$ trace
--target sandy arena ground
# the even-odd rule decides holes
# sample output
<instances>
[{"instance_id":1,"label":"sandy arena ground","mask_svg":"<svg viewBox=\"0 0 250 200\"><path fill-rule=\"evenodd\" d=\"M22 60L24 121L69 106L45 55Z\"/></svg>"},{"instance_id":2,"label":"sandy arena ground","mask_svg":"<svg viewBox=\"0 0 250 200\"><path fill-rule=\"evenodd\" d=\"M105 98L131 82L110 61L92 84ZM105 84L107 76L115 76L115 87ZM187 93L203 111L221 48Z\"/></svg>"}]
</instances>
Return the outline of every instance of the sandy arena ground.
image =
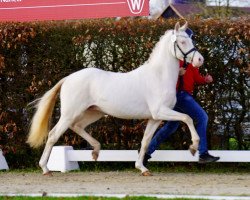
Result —
<instances>
[{"instance_id":1,"label":"sandy arena ground","mask_svg":"<svg viewBox=\"0 0 250 200\"><path fill-rule=\"evenodd\" d=\"M94 194L125 194L129 195L148 194L183 195L207 195L216 196L220 195L227 196L248 196L250 199L250 174L246 173L242 174L232 173L223 174L203 173L154 173L154 175L150 177L143 177L137 172L132 171L126 172L115 171L113 172L83 172L70 172L68 173L54 172L52 177L44 176L37 172L22 173L14 172L0 172L0 194L35 194L40 193L55 194L83 194L87 195Z\"/></svg>"}]
</instances>

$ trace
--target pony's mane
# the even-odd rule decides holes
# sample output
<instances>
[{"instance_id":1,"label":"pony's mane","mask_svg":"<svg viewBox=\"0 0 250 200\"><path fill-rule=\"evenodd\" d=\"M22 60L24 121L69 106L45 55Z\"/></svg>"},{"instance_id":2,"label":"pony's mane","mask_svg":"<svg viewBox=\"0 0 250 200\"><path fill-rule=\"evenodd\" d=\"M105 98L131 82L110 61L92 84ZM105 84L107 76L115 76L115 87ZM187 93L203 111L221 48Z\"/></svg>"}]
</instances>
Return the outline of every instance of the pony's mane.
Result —
<instances>
[{"instance_id":1,"label":"pony's mane","mask_svg":"<svg viewBox=\"0 0 250 200\"><path fill-rule=\"evenodd\" d=\"M155 61L153 60L158 60L159 56L160 56L159 54L162 48L166 48L165 43L166 45L166 40L167 40L171 39L169 38L170 36L170 32L174 31L172 30L167 30L164 35L161 36L159 40L156 44L152 51L152 53L151 53L149 58L146 63L150 63Z\"/></svg>"}]
</instances>

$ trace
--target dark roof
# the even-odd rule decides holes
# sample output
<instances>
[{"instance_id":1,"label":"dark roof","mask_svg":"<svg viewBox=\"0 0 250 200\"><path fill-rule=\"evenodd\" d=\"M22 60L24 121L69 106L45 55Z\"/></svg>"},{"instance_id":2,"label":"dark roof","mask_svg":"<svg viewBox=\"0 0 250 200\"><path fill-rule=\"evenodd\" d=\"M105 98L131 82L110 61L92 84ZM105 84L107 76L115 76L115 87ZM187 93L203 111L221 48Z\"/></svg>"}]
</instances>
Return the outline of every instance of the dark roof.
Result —
<instances>
[{"instance_id":1,"label":"dark roof","mask_svg":"<svg viewBox=\"0 0 250 200\"><path fill-rule=\"evenodd\" d=\"M201 11L202 13L202 9L196 5L194 4L174 4L176 5L172 5L183 17L186 16L200 13Z\"/></svg>"},{"instance_id":2,"label":"dark roof","mask_svg":"<svg viewBox=\"0 0 250 200\"><path fill-rule=\"evenodd\" d=\"M200 13L202 11L201 8L200 8L194 4L169 4L169 5L164 11L161 16L165 18L173 17L177 17L184 18L186 16Z\"/></svg>"}]
</instances>

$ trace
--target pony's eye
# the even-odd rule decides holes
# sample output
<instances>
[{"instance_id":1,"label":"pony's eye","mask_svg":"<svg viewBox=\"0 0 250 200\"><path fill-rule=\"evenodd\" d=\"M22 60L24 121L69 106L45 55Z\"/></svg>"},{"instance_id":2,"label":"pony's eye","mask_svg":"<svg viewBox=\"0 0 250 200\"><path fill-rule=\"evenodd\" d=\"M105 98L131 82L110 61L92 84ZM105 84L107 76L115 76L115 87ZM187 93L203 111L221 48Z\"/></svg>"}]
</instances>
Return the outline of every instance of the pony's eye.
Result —
<instances>
[{"instance_id":1,"label":"pony's eye","mask_svg":"<svg viewBox=\"0 0 250 200\"><path fill-rule=\"evenodd\" d=\"M181 41L181 44L184 45L187 43L185 41Z\"/></svg>"}]
</instances>

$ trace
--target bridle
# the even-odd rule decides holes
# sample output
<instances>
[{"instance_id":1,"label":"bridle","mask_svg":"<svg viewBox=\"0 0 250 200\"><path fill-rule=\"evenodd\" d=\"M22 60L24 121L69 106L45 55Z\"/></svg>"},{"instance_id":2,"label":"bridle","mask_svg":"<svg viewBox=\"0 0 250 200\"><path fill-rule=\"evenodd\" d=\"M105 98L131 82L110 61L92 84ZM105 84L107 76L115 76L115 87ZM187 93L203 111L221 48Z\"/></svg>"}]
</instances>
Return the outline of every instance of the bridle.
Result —
<instances>
[{"instance_id":1,"label":"bridle","mask_svg":"<svg viewBox=\"0 0 250 200\"><path fill-rule=\"evenodd\" d=\"M176 46L179 49L183 56L183 61L184 59L183 65L182 67L186 70L188 65L187 60L186 61L188 55L193 52L194 52L191 60L192 62L196 51L198 50L194 47L187 52L185 54L184 52L180 47L177 42L177 38L176 36L174 43L174 48L175 56L177 59L176 52ZM183 88L183 84L184 84L183 80L183 76L180 76L179 79L179 84L178 89L180 92ZM182 36L180 37L184 37L186 36Z\"/></svg>"},{"instance_id":2,"label":"bridle","mask_svg":"<svg viewBox=\"0 0 250 200\"><path fill-rule=\"evenodd\" d=\"M177 57L176 54L176 47L179 49L183 56L184 62L183 66L186 70L187 64L187 60L186 60L188 55L193 52L194 52L191 60L192 61L194 57L195 53L195 52L198 50L194 47L187 52L185 54L183 51L180 47L177 42L177 40L175 40L174 43L174 47L175 57ZM179 34L179 37L186 37L184 36L180 36Z\"/></svg>"}]
</instances>

